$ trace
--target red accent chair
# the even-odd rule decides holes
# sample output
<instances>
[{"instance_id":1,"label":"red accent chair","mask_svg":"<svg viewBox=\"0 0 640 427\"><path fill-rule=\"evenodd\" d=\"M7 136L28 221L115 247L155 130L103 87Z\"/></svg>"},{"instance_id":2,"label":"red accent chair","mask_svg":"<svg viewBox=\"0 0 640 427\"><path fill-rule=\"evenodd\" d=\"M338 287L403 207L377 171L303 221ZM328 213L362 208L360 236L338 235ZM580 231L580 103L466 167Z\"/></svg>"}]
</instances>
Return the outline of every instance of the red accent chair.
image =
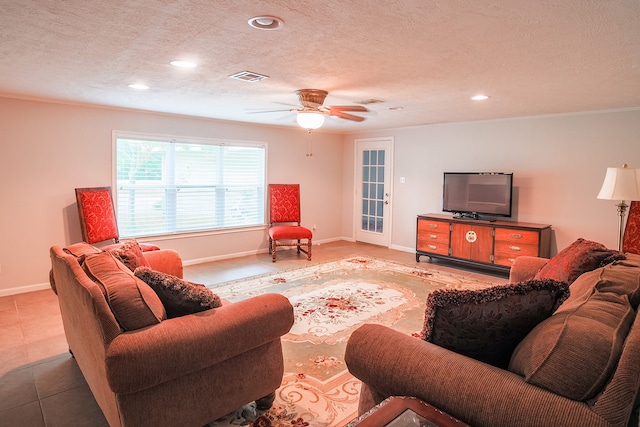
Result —
<instances>
[{"instance_id":1,"label":"red accent chair","mask_svg":"<svg viewBox=\"0 0 640 427\"><path fill-rule=\"evenodd\" d=\"M121 245L119 242L119 232L112 198L111 187L94 187L92 188L76 188L75 191L83 241L90 244L111 240L115 244L102 247L103 250L111 249ZM158 246L148 243L140 243L140 247L145 251L160 250Z\"/></svg>"},{"instance_id":2,"label":"red accent chair","mask_svg":"<svg viewBox=\"0 0 640 427\"><path fill-rule=\"evenodd\" d=\"M269 253L272 254L272 261L276 263L276 248L279 246L297 246L297 253L303 252L307 254L307 259L311 261L312 235L312 231L307 228L301 226L300 203L300 188L299 184L269 184L268 188L269 198L269 212L270 216L269 241ZM306 243L307 249L303 249L301 240L307 239Z\"/></svg>"},{"instance_id":3,"label":"red accent chair","mask_svg":"<svg viewBox=\"0 0 640 427\"><path fill-rule=\"evenodd\" d=\"M119 235L110 187L96 187L94 188L76 188L75 190L82 235L84 242L91 244L111 240L115 243L119 243Z\"/></svg>"},{"instance_id":4,"label":"red accent chair","mask_svg":"<svg viewBox=\"0 0 640 427\"><path fill-rule=\"evenodd\" d=\"M640 201L632 201L630 205L626 226L624 232L622 250L625 253L629 253L640 254Z\"/></svg>"}]
</instances>

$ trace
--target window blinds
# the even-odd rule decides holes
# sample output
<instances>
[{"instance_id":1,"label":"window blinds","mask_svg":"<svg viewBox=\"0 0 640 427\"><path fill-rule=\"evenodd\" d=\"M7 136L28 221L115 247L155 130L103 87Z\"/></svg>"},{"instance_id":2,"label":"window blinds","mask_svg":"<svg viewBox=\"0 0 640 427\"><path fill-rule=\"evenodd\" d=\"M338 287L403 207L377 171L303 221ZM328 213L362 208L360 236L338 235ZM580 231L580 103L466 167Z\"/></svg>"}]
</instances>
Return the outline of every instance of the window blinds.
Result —
<instances>
[{"instance_id":1,"label":"window blinds","mask_svg":"<svg viewBox=\"0 0 640 427\"><path fill-rule=\"evenodd\" d=\"M121 236L134 237L263 225L265 209L265 179L266 149L264 145L255 145L230 142L213 142L199 143L136 138L116 137L116 168L117 182L115 193L118 225Z\"/></svg>"}]
</instances>

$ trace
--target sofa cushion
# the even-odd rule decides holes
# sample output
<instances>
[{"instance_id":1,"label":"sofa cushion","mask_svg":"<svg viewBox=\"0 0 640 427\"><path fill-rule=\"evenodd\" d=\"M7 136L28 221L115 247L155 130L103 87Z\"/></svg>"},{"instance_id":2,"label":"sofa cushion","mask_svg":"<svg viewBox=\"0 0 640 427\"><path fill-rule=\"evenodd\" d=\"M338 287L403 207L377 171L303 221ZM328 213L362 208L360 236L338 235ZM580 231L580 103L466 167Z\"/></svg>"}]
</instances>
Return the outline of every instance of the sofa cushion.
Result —
<instances>
[{"instance_id":1,"label":"sofa cushion","mask_svg":"<svg viewBox=\"0 0 640 427\"><path fill-rule=\"evenodd\" d=\"M83 255L99 253L101 252L101 250L92 245L85 242L78 243L72 244L63 249L64 252L74 256L77 258Z\"/></svg>"},{"instance_id":2,"label":"sofa cushion","mask_svg":"<svg viewBox=\"0 0 640 427\"><path fill-rule=\"evenodd\" d=\"M568 295L568 284L551 280L534 280L527 282L497 286L476 290L436 290L427 297L423 335L425 340L456 352L493 365L506 368L513 351L520 341L541 321L550 316Z\"/></svg>"},{"instance_id":3,"label":"sofa cushion","mask_svg":"<svg viewBox=\"0 0 640 427\"><path fill-rule=\"evenodd\" d=\"M123 240L120 245L108 250L113 254L125 265L133 272L137 267L144 266L148 267L150 266L143 254L143 251L138 242L134 239Z\"/></svg>"},{"instance_id":4,"label":"sofa cushion","mask_svg":"<svg viewBox=\"0 0 640 427\"><path fill-rule=\"evenodd\" d=\"M157 324L166 318L165 309L156 293L145 283L134 276L132 272L120 262L109 251L96 254L89 254L80 259L82 267L89 277L101 287L114 316L124 331L134 330Z\"/></svg>"},{"instance_id":5,"label":"sofa cushion","mask_svg":"<svg viewBox=\"0 0 640 427\"><path fill-rule=\"evenodd\" d=\"M573 310L589 299L594 292L610 292L620 295L627 296L633 309L637 309L640 303L640 255L632 254L627 254L626 259L616 261L604 267L589 272L582 275L571 284L570 289L570 296L557 311L557 313L564 311Z\"/></svg>"},{"instance_id":6,"label":"sofa cushion","mask_svg":"<svg viewBox=\"0 0 640 427\"><path fill-rule=\"evenodd\" d=\"M626 297L609 292L595 291L589 299L573 310L558 312L535 327L516 348L509 365L509 370L523 376L527 382L574 400L583 401L592 398L601 390L609 379L618 362L624 343L635 317L635 313Z\"/></svg>"},{"instance_id":7,"label":"sofa cushion","mask_svg":"<svg viewBox=\"0 0 640 427\"><path fill-rule=\"evenodd\" d=\"M571 284L575 280L582 274L600 267L619 259L624 259L624 254L618 251L609 249L599 243L579 238L547 262L538 272L534 278L539 280L546 279L552 279L558 281L564 281Z\"/></svg>"},{"instance_id":8,"label":"sofa cushion","mask_svg":"<svg viewBox=\"0 0 640 427\"><path fill-rule=\"evenodd\" d=\"M140 267L135 270L135 276L147 283L156 293L162 302L167 313L167 317L171 318L202 311L221 306L221 302L220 298L204 285L190 282L169 274L154 270L148 267Z\"/></svg>"}]
</instances>

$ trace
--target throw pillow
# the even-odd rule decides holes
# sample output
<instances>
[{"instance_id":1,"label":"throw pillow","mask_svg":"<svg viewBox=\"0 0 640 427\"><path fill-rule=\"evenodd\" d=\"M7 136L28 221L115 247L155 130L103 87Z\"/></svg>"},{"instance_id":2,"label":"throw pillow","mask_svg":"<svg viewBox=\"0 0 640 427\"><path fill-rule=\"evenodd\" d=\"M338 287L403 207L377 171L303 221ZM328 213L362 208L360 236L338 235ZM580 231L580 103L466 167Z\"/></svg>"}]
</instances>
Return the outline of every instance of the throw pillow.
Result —
<instances>
[{"instance_id":1,"label":"throw pillow","mask_svg":"<svg viewBox=\"0 0 640 427\"><path fill-rule=\"evenodd\" d=\"M598 394L608 381L621 355L625 340L635 318L635 314L626 297L609 292L603 293L596 291L589 300L574 310L559 312L542 322L519 344L514 352L508 370L523 376L525 381L573 400L582 401L590 399Z\"/></svg>"},{"instance_id":2,"label":"throw pillow","mask_svg":"<svg viewBox=\"0 0 640 427\"><path fill-rule=\"evenodd\" d=\"M156 294L147 284L140 280L109 252L103 252L98 254L88 254L79 259L83 269L91 279L101 287L107 301L114 316L124 331L134 330L157 324L167 317L162 303Z\"/></svg>"},{"instance_id":3,"label":"throw pillow","mask_svg":"<svg viewBox=\"0 0 640 427\"><path fill-rule=\"evenodd\" d=\"M540 322L550 316L569 295L568 284L551 280L533 280L523 283L503 285L477 290L436 290L427 297L423 335L425 340L456 352L493 365L506 368L513 351L520 341Z\"/></svg>"},{"instance_id":4,"label":"throw pillow","mask_svg":"<svg viewBox=\"0 0 640 427\"><path fill-rule=\"evenodd\" d=\"M616 260L625 259L624 254L616 250L611 250L599 243L579 238L570 245L555 256L541 268L534 278L540 280L545 279L549 279L566 282L570 284L582 274L608 264Z\"/></svg>"},{"instance_id":5,"label":"throw pillow","mask_svg":"<svg viewBox=\"0 0 640 427\"><path fill-rule=\"evenodd\" d=\"M110 252L133 272L137 268L141 266L149 267L150 265L144 256L141 248L138 242L134 239L130 239L123 241L121 245L108 251Z\"/></svg>"},{"instance_id":6,"label":"throw pillow","mask_svg":"<svg viewBox=\"0 0 640 427\"><path fill-rule=\"evenodd\" d=\"M139 278L146 283L155 291L162 302L167 312L167 317L171 318L202 311L221 306L221 301L219 296L215 294L204 285L186 281L175 276L158 271L153 270L148 267L139 267L134 271L135 276Z\"/></svg>"}]
</instances>

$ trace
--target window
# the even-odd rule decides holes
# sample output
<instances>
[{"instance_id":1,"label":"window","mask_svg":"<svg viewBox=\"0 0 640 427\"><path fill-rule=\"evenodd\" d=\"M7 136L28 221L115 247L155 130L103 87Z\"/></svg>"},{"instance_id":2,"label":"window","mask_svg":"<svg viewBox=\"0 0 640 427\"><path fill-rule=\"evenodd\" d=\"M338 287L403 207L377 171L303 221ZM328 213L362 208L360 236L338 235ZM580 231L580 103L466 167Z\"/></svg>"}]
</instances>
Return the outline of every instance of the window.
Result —
<instances>
[{"instance_id":1,"label":"window","mask_svg":"<svg viewBox=\"0 0 640 427\"><path fill-rule=\"evenodd\" d=\"M149 136L115 134L116 183L114 193L119 231L122 236L135 237L264 225L265 205L265 178L266 150L265 145L227 141L205 140L191 141Z\"/></svg>"}]
</instances>

